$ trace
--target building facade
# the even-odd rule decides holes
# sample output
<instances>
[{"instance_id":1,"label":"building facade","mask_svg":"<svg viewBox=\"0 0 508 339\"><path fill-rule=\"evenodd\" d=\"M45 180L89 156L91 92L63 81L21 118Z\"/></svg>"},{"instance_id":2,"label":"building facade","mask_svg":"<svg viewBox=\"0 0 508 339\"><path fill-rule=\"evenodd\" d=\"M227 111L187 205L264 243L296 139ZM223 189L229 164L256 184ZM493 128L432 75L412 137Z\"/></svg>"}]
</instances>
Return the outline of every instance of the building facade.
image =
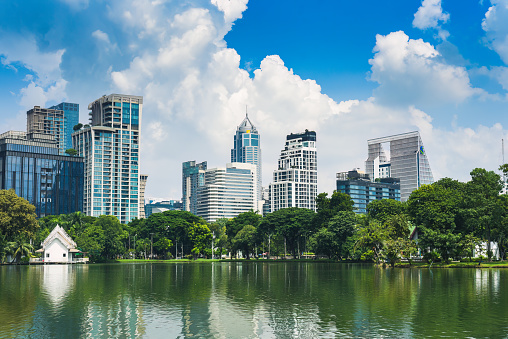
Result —
<instances>
[{"instance_id":1,"label":"building facade","mask_svg":"<svg viewBox=\"0 0 508 339\"><path fill-rule=\"evenodd\" d=\"M187 161L182 164L182 198L183 210L190 212L195 215L197 214L197 202L198 197L197 192L199 187L203 186L205 182L205 172L207 169L207 162L205 161L201 163L196 163L196 161Z\"/></svg>"},{"instance_id":2,"label":"building facade","mask_svg":"<svg viewBox=\"0 0 508 339\"><path fill-rule=\"evenodd\" d=\"M68 149L73 148L72 139L73 128L79 123L79 104L73 103L63 102L59 104L49 108L51 109L63 111L64 119L64 132L63 130L64 137L64 141L63 148L64 146L64 151Z\"/></svg>"},{"instance_id":3,"label":"building facade","mask_svg":"<svg viewBox=\"0 0 508 339\"><path fill-rule=\"evenodd\" d=\"M223 168L216 168L205 170L205 185L198 187L197 210L196 215L201 217L208 222L213 222L221 218L233 218L241 213L251 211L249 210L257 211L258 206L257 195L257 175L256 166L252 164L242 163L229 163Z\"/></svg>"},{"instance_id":4,"label":"building facade","mask_svg":"<svg viewBox=\"0 0 508 339\"><path fill-rule=\"evenodd\" d=\"M420 136L418 131L408 133L368 140L368 158L365 163L366 172L372 180L380 178L392 177L400 179L401 201L406 201L414 190L419 188L421 185L433 183L433 176L425 150ZM387 155L383 144L389 144L389 155Z\"/></svg>"},{"instance_id":5,"label":"building facade","mask_svg":"<svg viewBox=\"0 0 508 339\"><path fill-rule=\"evenodd\" d=\"M175 200L168 200L170 201L165 201L151 202L145 205L145 208L146 218L155 213L160 213L169 210L177 210L181 211L183 207L183 205L181 201Z\"/></svg>"},{"instance_id":6,"label":"building facade","mask_svg":"<svg viewBox=\"0 0 508 339\"><path fill-rule=\"evenodd\" d=\"M14 189L17 195L25 199L36 207L36 214L38 218L50 215L66 214L82 210L84 189L83 185L84 167L83 158L60 155L58 145L52 135L10 131L0 135L0 189Z\"/></svg>"},{"instance_id":7,"label":"building facade","mask_svg":"<svg viewBox=\"0 0 508 339\"><path fill-rule=\"evenodd\" d=\"M116 94L100 97L87 107L91 110L90 117L91 124L73 133L73 142L79 155L85 158L85 171L83 213L91 216L114 215L123 223L127 223L131 220L140 216L140 194L139 161L140 126L142 111L143 98L139 96Z\"/></svg>"},{"instance_id":8,"label":"building facade","mask_svg":"<svg viewBox=\"0 0 508 339\"><path fill-rule=\"evenodd\" d=\"M27 112L27 133L32 134L41 134L52 135L57 144L59 150L59 154L64 154L66 145L65 116L62 110L42 108L39 106L33 106L35 107Z\"/></svg>"},{"instance_id":9,"label":"building facade","mask_svg":"<svg viewBox=\"0 0 508 339\"><path fill-rule=\"evenodd\" d=\"M252 164L256 166L257 176L257 200L262 200L262 168L260 140L259 134L255 126L251 122L246 113L245 118L237 128L234 138L234 147L231 151L231 161L232 163L236 162Z\"/></svg>"},{"instance_id":10,"label":"building facade","mask_svg":"<svg viewBox=\"0 0 508 339\"><path fill-rule=\"evenodd\" d=\"M374 200L389 199L400 201L400 180L393 178L381 178L374 182L371 181L368 174L361 173L356 170L337 173L336 190L340 192L348 194L354 202L355 213L366 214L367 212L367 205Z\"/></svg>"},{"instance_id":11,"label":"building facade","mask_svg":"<svg viewBox=\"0 0 508 339\"><path fill-rule=\"evenodd\" d=\"M270 211L273 212L283 208L295 207L316 210L317 184L317 161L316 132L306 130L305 132L296 134L291 134L286 137L285 147L281 152L278 162L278 169L273 172L273 181L270 185Z\"/></svg>"}]
</instances>

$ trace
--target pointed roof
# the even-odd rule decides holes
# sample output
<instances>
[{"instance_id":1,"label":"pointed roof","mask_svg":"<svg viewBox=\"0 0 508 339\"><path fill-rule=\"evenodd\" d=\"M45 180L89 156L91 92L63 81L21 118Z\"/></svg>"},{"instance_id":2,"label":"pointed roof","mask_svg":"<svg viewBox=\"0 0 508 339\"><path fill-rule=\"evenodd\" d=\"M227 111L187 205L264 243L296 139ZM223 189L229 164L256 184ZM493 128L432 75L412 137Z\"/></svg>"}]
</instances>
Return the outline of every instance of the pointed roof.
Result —
<instances>
[{"instance_id":1,"label":"pointed roof","mask_svg":"<svg viewBox=\"0 0 508 339\"><path fill-rule=\"evenodd\" d=\"M58 238L68 249L76 248L76 244L63 228L58 225L56 225L56 226L48 236L41 244L44 250L54 239Z\"/></svg>"},{"instance_id":2,"label":"pointed roof","mask_svg":"<svg viewBox=\"0 0 508 339\"><path fill-rule=\"evenodd\" d=\"M246 132L247 130L254 131L252 132L257 131L255 127L250 120L248 116L248 115L247 111L244 119L238 127L237 130L242 132Z\"/></svg>"}]
</instances>

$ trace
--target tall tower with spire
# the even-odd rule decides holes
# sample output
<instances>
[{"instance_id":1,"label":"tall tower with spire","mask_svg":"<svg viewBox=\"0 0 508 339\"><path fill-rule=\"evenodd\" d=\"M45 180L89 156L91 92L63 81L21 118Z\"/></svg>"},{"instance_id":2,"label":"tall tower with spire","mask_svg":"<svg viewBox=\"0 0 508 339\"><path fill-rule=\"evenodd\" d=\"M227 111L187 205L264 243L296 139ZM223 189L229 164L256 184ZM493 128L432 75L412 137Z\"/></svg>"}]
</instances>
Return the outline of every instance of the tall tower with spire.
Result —
<instances>
[{"instance_id":1,"label":"tall tower with spire","mask_svg":"<svg viewBox=\"0 0 508 339\"><path fill-rule=\"evenodd\" d=\"M260 137L256 128L249 119L247 111L245 117L237 129L234 139L234 147L231 151L231 162L236 162L254 164L257 170L257 190L256 192L257 196L255 200L258 201L262 200L262 183L261 158Z\"/></svg>"}]
</instances>

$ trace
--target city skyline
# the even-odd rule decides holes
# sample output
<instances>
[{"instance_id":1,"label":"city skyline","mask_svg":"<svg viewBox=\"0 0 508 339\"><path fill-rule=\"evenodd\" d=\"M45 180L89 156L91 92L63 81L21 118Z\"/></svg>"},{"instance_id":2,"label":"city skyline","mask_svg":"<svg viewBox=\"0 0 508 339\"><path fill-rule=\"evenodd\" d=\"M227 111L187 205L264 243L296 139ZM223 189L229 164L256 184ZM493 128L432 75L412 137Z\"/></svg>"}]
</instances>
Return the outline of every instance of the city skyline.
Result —
<instances>
[{"instance_id":1,"label":"city skyline","mask_svg":"<svg viewBox=\"0 0 508 339\"><path fill-rule=\"evenodd\" d=\"M424 141L435 180L446 176L465 181L469 180L469 172L477 166L496 171L501 161L501 138L508 139L506 112L508 88L508 55L503 47L507 37L508 13L506 1L494 0L461 3L443 0L377 2L372 0L363 3L327 1L311 4L301 1L286 3L238 0L189 1L180 6L172 2L142 2L114 1L109 4L89 0L61 1L45 4L34 1L5 3L0 22L0 89L3 103L1 131L24 130L26 113L33 106L51 107L61 102L80 103L80 123L87 123L87 103L110 92L138 95L145 97L142 152L140 171L149 175L145 195L177 199L181 191L181 163L193 159L206 159L212 168L230 161L231 136L249 106L249 116L263 136L263 183L269 184L284 136L292 131L313 130L320 135L319 192L331 192L335 186L335 172L356 168L365 160L366 140L418 130Z\"/></svg>"}]
</instances>

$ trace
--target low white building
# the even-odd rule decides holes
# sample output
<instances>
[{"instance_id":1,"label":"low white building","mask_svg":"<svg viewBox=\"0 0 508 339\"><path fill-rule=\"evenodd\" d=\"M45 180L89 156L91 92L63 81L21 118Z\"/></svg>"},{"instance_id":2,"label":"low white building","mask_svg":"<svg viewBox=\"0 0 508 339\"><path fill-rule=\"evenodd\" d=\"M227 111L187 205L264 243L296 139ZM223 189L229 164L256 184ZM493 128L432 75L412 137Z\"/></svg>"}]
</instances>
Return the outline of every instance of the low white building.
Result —
<instances>
[{"instance_id":1,"label":"low white building","mask_svg":"<svg viewBox=\"0 0 508 339\"><path fill-rule=\"evenodd\" d=\"M44 241L41 243L42 249L37 250L36 253L42 253L42 258L34 258L34 261L42 261L45 263L68 263L87 262L89 258L82 258L83 253L78 249L76 244L63 228L57 225Z\"/></svg>"}]
</instances>

